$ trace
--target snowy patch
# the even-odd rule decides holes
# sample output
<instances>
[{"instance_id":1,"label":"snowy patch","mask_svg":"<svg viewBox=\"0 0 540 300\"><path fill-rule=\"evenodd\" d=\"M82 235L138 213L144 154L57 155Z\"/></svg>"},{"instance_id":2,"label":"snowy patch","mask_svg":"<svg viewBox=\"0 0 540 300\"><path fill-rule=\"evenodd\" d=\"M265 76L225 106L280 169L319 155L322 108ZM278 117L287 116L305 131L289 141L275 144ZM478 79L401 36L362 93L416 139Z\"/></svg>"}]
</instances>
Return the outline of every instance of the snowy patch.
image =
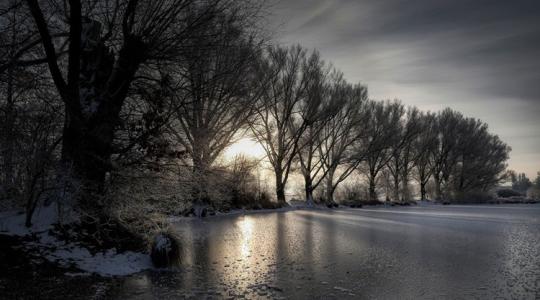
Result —
<instances>
[{"instance_id":1,"label":"snowy patch","mask_svg":"<svg viewBox=\"0 0 540 300\"><path fill-rule=\"evenodd\" d=\"M161 234L156 237L155 246L156 250L161 251L165 251L163 252L167 253L171 252L172 248L171 241L165 235Z\"/></svg>"},{"instance_id":2,"label":"snowy patch","mask_svg":"<svg viewBox=\"0 0 540 300\"><path fill-rule=\"evenodd\" d=\"M55 204L48 207L42 207L37 211L30 228L25 227L25 214L13 211L0 213L0 234L19 236L34 235L36 239L23 245L27 248L37 249L41 253L43 257L50 261L65 267L73 266L85 272L98 274L104 276L117 276L128 275L152 268L152 264L150 258L147 254L128 251L121 253L117 253L116 249L110 249L104 252L97 253L93 255L85 248L73 243L68 243L59 240L54 236L49 234L50 230L53 229L53 224L58 222L58 216ZM68 276L79 276L86 273L69 273Z\"/></svg>"},{"instance_id":3,"label":"snowy patch","mask_svg":"<svg viewBox=\"0 0 540 300\"><path fill-rule=\"evenodd\" d=\"M92 255L87 249L80 247L63 247L44 255L48 260L57 262L66 267L73 265L79 269L91 273L95 273L104 276L118 276L133 274L151 268L152 266L149 256L145 254L128 251L118 254L114 248L103 253L99 253Z\"/></svg>"},{"instance_id":4,"label":"snowy patch","mask_svg":"<svg viewBox=\"0 0 540 300\"><path fill-rule=\"evenodd\" d=\"M32 225L29 229L25 225L25 214L19 211L8 211L0 213L0 233L11 235L22 236L34 233L42 232L51 229L53 224L58 222L58 216L56 204L53 204L46 207L37 207L32 220Z\"/></svg>"}]
</instances>

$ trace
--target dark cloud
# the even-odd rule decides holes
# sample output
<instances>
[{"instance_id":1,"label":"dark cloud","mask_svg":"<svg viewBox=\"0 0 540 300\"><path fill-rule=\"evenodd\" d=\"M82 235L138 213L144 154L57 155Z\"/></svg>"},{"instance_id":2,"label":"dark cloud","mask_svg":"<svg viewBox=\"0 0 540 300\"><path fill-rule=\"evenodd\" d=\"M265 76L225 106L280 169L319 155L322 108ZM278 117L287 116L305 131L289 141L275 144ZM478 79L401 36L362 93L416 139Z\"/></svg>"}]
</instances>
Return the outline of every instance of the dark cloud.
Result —
<instances>
[{"instance_id":1,"label":"dark cloud","mask_svg":"<svg viewBox=\"0 0 540 300\"><path fill-rule=\"evenodd\" d=\"M457 109L470 116L478 117L489 123L491 128L513 147L511 167L523 170L532 175L540 166L540 0L519 0L515 1L499 0L424 0L420 1L392 0L311 0L289 1L282 0L274 6L274 22L279 25L277 37L283 44L299 43L309 48L319 49L323 56L344 72L349 81L360 81L368 85L372 98L400 98L407 103L431 110L437 110L447 106Z\"/></svg>"}]
</instances>

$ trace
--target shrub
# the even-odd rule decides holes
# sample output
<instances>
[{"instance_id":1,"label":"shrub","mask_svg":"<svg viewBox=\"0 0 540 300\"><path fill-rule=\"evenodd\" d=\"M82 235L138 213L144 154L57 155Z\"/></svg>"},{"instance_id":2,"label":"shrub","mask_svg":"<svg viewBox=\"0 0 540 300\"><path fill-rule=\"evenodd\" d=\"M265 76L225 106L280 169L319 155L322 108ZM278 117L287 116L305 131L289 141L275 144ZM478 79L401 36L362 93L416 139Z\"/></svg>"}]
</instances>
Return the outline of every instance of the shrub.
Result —
<instances>
[{"instance_id":1,"label":"shrub","mask_svg":"<svg viewBox=\"0 0 540 300\"><path fill-rule=\"evenodd\" d=\"M447 201L454 203L487 203L494 199L493 198L489 193L481 191L468 191L470 192L459 193L455 194L452 199L448 199Z\"/></svg>"},{"instance_id":2,"label":"shrub","mask_svg":"<svg viewBox=\"0 0 540 300\"><path fill-rule=\"evenodd\" d=\"M512 189L501 189L496 192L498 197L505 198L507 198L517 196L521 196L523 195L519 192Z\"/></svg>"},{"instance_id":3,"label":"shrub","mask_svg":"<svg viewBox=\"0 0 540 300\"><path fill-rule=\"evenodd\" d=\"M527 193L527 197L531 199L540 199L540 187L532 187L534 188L530 188Z\"/></svg>"}]
</instances>

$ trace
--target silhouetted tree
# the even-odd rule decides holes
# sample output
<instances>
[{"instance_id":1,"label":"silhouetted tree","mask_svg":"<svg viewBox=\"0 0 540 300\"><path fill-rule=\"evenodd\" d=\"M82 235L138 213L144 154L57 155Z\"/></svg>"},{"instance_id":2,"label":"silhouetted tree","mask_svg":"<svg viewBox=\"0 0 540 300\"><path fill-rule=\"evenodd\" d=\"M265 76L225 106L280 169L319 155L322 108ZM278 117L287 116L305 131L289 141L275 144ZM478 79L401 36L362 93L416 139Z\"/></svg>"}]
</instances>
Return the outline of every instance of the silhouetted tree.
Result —
<instances>
[{"instance_id":1,"label":"silhouetted tree","mask_svg":"<svg viewBox=\"0 0 540 300\"><path fill-rule=\"evenodd\" d=\"M256 118L251 122L250 127L253 134L264 149L275 174L277 199L280 204L285 205L285 189L293 161L300 147L299 141L309 124L315 120L320 101L310 101L306 100L311 82L317 79L319 71L319 56L316 52L307 57L307 51L299 46L295 46L288 48L272 47L268 49L264 58L259 65L259 69L257 82L264 90L256 114ZM303 102L309 106L302 107Z\"/></svg>"},{"instance_id":2,"label":"silhouetted tree","mask_svg":"<svg viewBox=\"0 0 540 300\"><path fill-rule=\"evenodd\" d=\"M206 198L205 191L207 187L205 180L211 166L222 153L224 149L233 143L233 139L238 132L246 129L248 121L252 118L262 91L255 83L255 68L260 55L262 42L257 32L248 31L247 27L253 20L242 11L218 15L204 27L201 34L187 39L186 44L185 62L177 67L177 86L175 112L170 128L178 144L185 149L191 160L196 188L194 192L194 200L201 201Z\"/></svg>"},{"instance_id":3,"label":"silhouetted tree","mask_svg":"<svg viewBox=\"0 0 540 300\"><path fill-rule=\"evenodd\" d=\"M300 165L300 171L304 178L304 182L305 198L308 205L313 205L313 192L325 178L327 172L324 168L325 153L321 151L324 142L327 141L328 137L323 129L335 116L340 107L341 103L333 101L332 94L332 90L335 88L330 81L330 76L341 77L341 74L335 72L331 74L331 70L321 61L317 57L309 63L319 65L314 67L316 69L307 91L307 96L299 105L301 110L312 110L305 113L311 117L310 122L306 124L306 129L299 141L298 161Z\"/></svg>"},{"instance_id":4,"label":"silhouetted tree","mask_svg":"<svg viewBox=\"0 0 540 300\"><path fill-rule=\"evenodd\" d=\"M420 187L420 196L421 200L426 200L427 190L426 192L426 187L432 175L433 169L431 166L431 153L433 153L438 144L437 142L438 136L436 129L435 131L436 117L434 114L428 112L420 117L419 126L421 130L420 134L414 140L412 144L415 159L414 160L414 165L415 169L413 174Z\"/></svg>"},{"instance_id":5,"label":"silhouetted tree","mask_svg":"<svg viewBox=\"0 0 540 300\"><path fill-rule=\"evenodd\" d=\"M500 140L498 136L489 134L487 125L479 120L471 118L466 118L461 121L461 129L458 148L456 150L459 156L457 165L454 176L454 192L460 195L465 195L472 191L477 191L486 192L505 178L506 163L510 149L507 145Z\"/></svg>"},{"instance_id":6,"label":"silhouetted tree","mask_svg":"<svg viewBox=\"0 0 540 300\"><path fill-rule=\"evenodd\" d=\"M367 124L369 124L369 112L367 109L367 88L361 84L351 85L345 82L342 79L336 82L332 94L334 101L339 109L335 117L325 124L322 135L324 139L321 144L320 151L324 170L326 174L326 182L325 186L326 192L326 201L330 202L334 202L334 194L339 184L349 177L363 160L365 153L362 153L354 151L355 145L363 142L366 136Z\"/></svg>"},{"instance_id":7,"label":"silhouetted tree","mask_svg":"<svg viewBox=\"0 0 540 300\"><path fill-rule=\"evenodd\" d=\"M435 185L435 199L441 201L446 195L442 193L446 191L447 187L445 186L450 182L450 177L457 163L459 155L458 149L461 130L460 125L463 118L462 114L447 108L437 114L435 129L437 136L437 146L431 148L431 162L432 174Z\"/></svg>"},{"instance_id":8,"label":"silhouetted tree","mask_svg":"<svg viewBox=\"0 0 540 300\"><path fill-rule=\"evenodd\" d=\"M388 163L392 157L392 146L397 138L397 133L399 129L399 121L402 115L401 110L401 105L397 102L377 102L371 101L369 109L372 115L367 130L367 138L362 148L356 151L361 151L358 156L365 156L365 162L366 166L365 171L369 184L369 201L377 201L378 197L376 191L377 182L379 173Z\"/></svg>"},{"instance_id":9,"label":"silhouetted tree","mask_svg":"<svg viewBox=\"0 0 540 300\"><path fill-rule=\"evenodd\" d=\"M64 166L73 170L74 176L83 182L87 192L102 190L106 172L111 169L111 158L116 127L121 123L120 113L133 83L137 80L137 74L139 70L178 60L185 42L189 37L199 33L198 29L212 18L216 12L225 9L227 1L199 1L181 0L161 1L129 0L113 1L84 1L76 0L57 3L34 0L27 0L26 3L39 33L49 71L65 109L65 120L63 129L62 158ZM59 52L63 43L68 45L66 54L62 57Z\"/></svg>"},{"instance_id":10,"label":"silhouetted tree","mask_svg":"<svg viewBox=\"0 0 540 300\"><path fill-rule=\"evenodd\" d=\"M410 108L407 110L401 103L397 102L395 110L396 115L396 135L391 146L391 158L387 165L390 174L393 180L393 200L398 202L401 200L409 200L410 196L408 187L409 181L409 175L411 171L412 165L415 160L414 156L413 145L414 140L420 132L419 121L419 112L417 108Z\"/></svg>"},{"instance_id":11,"label":"silhouetted tree","mask_svg":"<svg viewBox=\"0 0 540 300\"><path fill-rule=\"evenodd\" d=\"M517 191L518 191L523 194L532 186L532 184L530 180L526 175L525 173L521 173L517 174L515 172L511 172L510 175L512 183L512 188Z\"/></svg>"}]
</instances>

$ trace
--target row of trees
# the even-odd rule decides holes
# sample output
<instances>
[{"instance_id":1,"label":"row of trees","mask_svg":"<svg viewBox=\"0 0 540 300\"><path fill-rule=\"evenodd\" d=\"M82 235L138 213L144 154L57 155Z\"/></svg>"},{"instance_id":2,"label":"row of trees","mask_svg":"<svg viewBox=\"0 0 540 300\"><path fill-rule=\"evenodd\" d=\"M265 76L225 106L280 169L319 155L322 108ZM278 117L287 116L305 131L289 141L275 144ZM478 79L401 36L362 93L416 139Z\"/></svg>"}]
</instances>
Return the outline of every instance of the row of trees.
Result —
<instances>
[{"instance_id":1,"label":"row of trees","mask_svg":"<svg viewBox=\"0 0 540 300\"><path fill-rule=\"evenodd\" d=\"M354 173L362 174L368 181L368 199L357 200L379 201L378 188L385 177L391 184L390 191L386 193L387 199L400 202L412 200L411 183L418 182L421 199L427 199L427 186L431 181L435 187L433 197L438 200L470 197L473 192L487 192L505 178L506 162L510 148L495 135L489 134L487 125L479 120L465 117L456 111L446 109L438 113L424 113L413 107L407 107L398 101L368 101L366 88L360 85L353 86L347 83L335 72L329 79L323 90L316 88L317 97L309 94L315 91L308 89L307 94L312 106L299 102L296 109L290 108L281 115L293 118L295 110L297 118L290 122L294 124L281 129L276 125L281 123L276 113L267 115L263 122L264 128L255 127L254 131L259 142L265 147L276 174L276 193L279 200L282 196L287 177L282 177L282 170L286 176L295 162L303 177L307 203L313 202L313 193L316 188L325 190L319 198L330 202L334 202L334 194L339 184L346 180ZM275 110L286 106L273 105L271 109ZM286 137L276 142L274 136Z\"/></svg>"},{"instance_id":2,"label":"row of trees","mask_svg":"<svg viewBox=\"0 0 540 300\"><path fill-rule=\"evenodd\" d=\"M311 204L319 191L327 201L333 201L338 186L353 174L364 173L369 183L369 199L378 200L377 188L383 174L389 174L393 188L390 198L398 202L412 199L411 182L419 182L422 199L426 198L426 186L431 179L436 187L435 198L442 199L478 190L486 191L501 179L510 148L489 132L486 124L449 109L436 113L425 113L396 101L369 101L366 85L346 83L342 73L323 60L316 51L308 51L300 46L285 47L271 46L266 33L260 29L262 5L256 1L206 0L118 0L66 1L8 0L0 8L0 62L2 130L2 191L5 199L24 198L30 218L38 202L46 196L58 199L58 191L75 199L74 206L84 210L93 209L105 215L110 199L107 194L121 170L137 168L142 176L174 170L179 177L190 178L189 201L204 204L213 201L209 179L225 149L241 136L250 135L263 146L275 177L275 192L278 202L284 206L286 186L292 172L299 170L304 180L306 201Z\"/></svg>"},{"instance_id":3,"label":"row of trees","mask_svg":"<svg viewBox=\"0 0 540 300\"><path fill-rule=\"evenodd\" d=\"M508 176L510 180L512 189L519 194L523 195L527 195L528 192L533 192L538 198L538 191L540 191L540 172L537 173L537 177L532 181L527 177L525 173L517 173L512 170L508 170Z\"/></svg>"}]
</instances>

